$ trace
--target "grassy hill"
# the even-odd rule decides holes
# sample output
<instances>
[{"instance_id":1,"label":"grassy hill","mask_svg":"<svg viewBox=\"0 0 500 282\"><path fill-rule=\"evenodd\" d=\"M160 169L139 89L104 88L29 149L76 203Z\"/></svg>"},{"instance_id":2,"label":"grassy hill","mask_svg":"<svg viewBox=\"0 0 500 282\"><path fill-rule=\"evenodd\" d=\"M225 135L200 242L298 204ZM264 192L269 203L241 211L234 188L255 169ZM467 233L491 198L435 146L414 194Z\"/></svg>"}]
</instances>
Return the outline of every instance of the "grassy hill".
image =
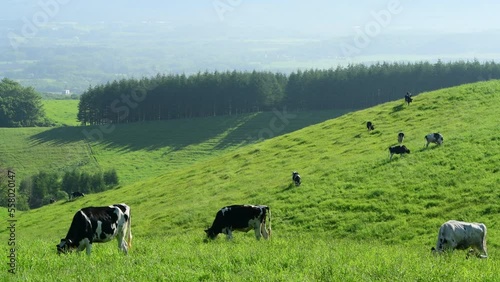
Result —
<instances>
[{"instance_id":1,"label":"grassy hill","mask_svg":"<svg viewBox=\"0 0 500 282\"><path fill-rule=\"evenodd\" d=\"M73 142L64 144L56 141L44 142L40 142L32 137L47 132L48 128L0 128L0 167L11 167L17 172L19 181L24 178L32 175L41 170L46 171L50 171L61 172L75 168L79 168L90 171L99 169L99 166L93 157L91 149L88 143L83 138L77 139ZM73 132L79 132L74 130Z\"/></svg>"},{"instance_id":2,"label":"grassy hill","mask_svg":"<svg viewBox=\"0 0 500 282\"><path fill-rule=\"evenodd\" d=\"M41 170L48 171L62 172L74 169L89 171L116 169L122 184L127 184L152 177L188 165L205 158L212 157L229 150L284 134L344 114L344 111L325 111L288 113L285 108L273 112L217 117L103 126L65 126L49 128L0 128L0 165L13 167L17 170L20 179L34 174ZM74 100L44 100L46 106L52 103L53 110L49 111L48 117L60 124L70 124L70 118L58 117L52 113L69 111Z\"/></svg>"},{"instance_id":3,"label":"grassy hill","mask_svg":"<svg viewBox=\"0 0 500 282\"><path fill-rule=\"evenodd\" d=\"M97 195L93 195L68 203L59 202L37 210L19 214L18 219L22 226L18 234L24 244L37 247L20 247L19 256L44 257L51 263L47 266L37 260L20 261L21 269L31 273L28 278L45 277L40 273L62 273L58 268L86 258L75 256L57 258L54 246L66 232L74 212L84 206L125 202L132 207L135 248L123 264L111 263L111 268L118 267L118 277L154 278L181 281L185 272L191 280L227 280L236 276L248 280L258 275L272 280L329 281L340 279L347 281L372 281L381 280L402 281L429 280L440 281L480 279L494 281L499 266L500 226L500 176L500 142L498 122L500 102L500 81L488 81L419 94L410 106L403 105L401 100L345 115L255 144L205 158L165 172L154 172L158 176ZM202 244L203 229L210 225L218 208L235 203L268 204L272 210L273 241L255 243L252 234L235 233L235 243L228 243L220 238L211 244ZM473 260L465 261L463 253L438 259L428 255L435 242L439 225L449 219L484 222L488 227L488 243L490 258L486 261ZM127 147L132 151L155 149L155 141L133 146L118 138L113 141L106 139L99 143L102 158L119 158L118 152L105 156L106 148ZM405 131L405 144L412 152L408 155L395 157L389 162L388 147L396 143L398 131ZM88 259L92 267L98 267L98 261L116 255L115 244L95 246L95 256ZM424 135L438 131L445 137L442 147L432 144L425 148ZM35 137L43 143L72 141L56 139L55 130L49 138L43 133ZM303 183L298 189L291 182L291 170L299 170ZM375 131L368 132L364 124L369 120L375 124ZM70 274L84 272L83 268L72 265ZM150 163L151 168L164 165L160 159ZM141 265L160 265L150 272ZM201 144L211 138L200 138L195 144Z\"/></svg>"}]
</instances>

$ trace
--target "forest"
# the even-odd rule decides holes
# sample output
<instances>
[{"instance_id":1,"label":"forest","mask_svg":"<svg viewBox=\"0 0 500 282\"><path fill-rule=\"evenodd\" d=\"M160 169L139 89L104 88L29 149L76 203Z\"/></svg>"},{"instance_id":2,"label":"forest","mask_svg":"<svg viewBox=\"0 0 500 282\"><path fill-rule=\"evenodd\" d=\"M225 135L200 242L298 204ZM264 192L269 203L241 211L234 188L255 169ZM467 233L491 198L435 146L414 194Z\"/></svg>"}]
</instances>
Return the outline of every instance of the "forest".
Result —
<instances>
[{"instance_id":1,"label":"forest","mask_svg":"<svg viewBox=\"0 0 500 282\"><path fill-rule=\"evenodd\" d=\"M16 208L19 210L27 210L37 208L60 200L65 201L69 200L72 192L81 192L87 194L102 192L116 187L119 183L118 176L115 169L97 172L93 173L76 171L67 171L61 174L54 172L41 171L38 173L22 180L16 192ZM0 167L0 188L6 189L7 170ZM7 207L9 201L6 193L0 195L0 207Z\"/></svg>"},{"instance_id":2,"label":"forest","mask_svg":"<svg viewBox=\"0 0 500 282\"><path fill-rule=\"evenodd\" d=\"M78 120L83 125L90 125L110 123L126 123L142 121L227 115L271 110L278 107L286 107L290 110L361 109L404 97L407 91L416 95L422 92L478 81L500 78L500 64L493 62L480 62L475 60L444 63L440 61L433 64L428 62L408 63L379 63L371 65L358 64L328 69L313 69L286 74L260 71L202 72L189 76L182 74L159 74L150 78L116 80L102 85L92 86L81 95L79 105Z\"/></svg>"}]
</instances>

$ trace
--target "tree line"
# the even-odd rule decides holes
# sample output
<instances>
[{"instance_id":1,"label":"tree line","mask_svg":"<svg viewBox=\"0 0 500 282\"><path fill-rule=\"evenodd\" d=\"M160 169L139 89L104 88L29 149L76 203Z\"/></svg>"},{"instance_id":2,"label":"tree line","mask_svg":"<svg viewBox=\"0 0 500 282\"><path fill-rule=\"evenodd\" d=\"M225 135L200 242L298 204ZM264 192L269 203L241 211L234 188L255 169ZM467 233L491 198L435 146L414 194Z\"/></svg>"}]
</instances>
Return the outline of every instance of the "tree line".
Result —
<instances>
[{"instance_id":1,"label":"tree line","mask_svg":"<svg viewBox=\"0 0 500 282\"><path fill-rule=\"evenodd\" d=\"M379 63L371 65L358 64L322 70L314 69L293 72L288 74L258 71L246 72L233 71L219 72L201 72L188 76L184 74L158 74L154 77L137 79L123 79L96 86L91 86L80 96L78 119L82 124L127 123L131 122L226 115L264 111L279 107L286 107L291 110L360 109L401 98L408 92L415 94L422 92L476 81L500 78L500 65L492 61L481 63L475 60L444 63L440 61L433 64L428 62L406 63Z\"/></svg>"},{"instance_id":2,"label":"tree line","mask_svg":"<svg viewBox=\"0 0 500 282\"><path fill-rule=\"evenodd\" d=\"M99 172L92 174L87 172L69 171L65 172L62 176L54 172L46 172L42 171L32 176L22 180L16 193L16 208L20 210L27 210L37 208L49 204L53 201L64 200L69 200L69 196L74 192L81 192L86 194L102 192L110 189L119 184L118 176L116 170L112 169L104 172ZM0 197L0 206L7 206L7 199L3 193Z\"/></svg>"}]
</instances>

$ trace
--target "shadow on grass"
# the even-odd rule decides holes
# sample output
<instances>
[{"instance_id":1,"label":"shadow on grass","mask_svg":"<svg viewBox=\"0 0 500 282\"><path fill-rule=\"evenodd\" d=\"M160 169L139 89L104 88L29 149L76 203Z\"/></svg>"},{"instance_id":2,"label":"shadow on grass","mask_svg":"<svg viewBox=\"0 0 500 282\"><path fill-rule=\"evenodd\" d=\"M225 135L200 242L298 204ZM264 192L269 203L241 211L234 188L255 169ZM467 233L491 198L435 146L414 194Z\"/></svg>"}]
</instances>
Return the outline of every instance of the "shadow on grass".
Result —
<instances>
[{"instance_id":1,"label":"shadow on grass","mask_svg":"<svg viewBox=\"0 0 500 282\"><path fill-rule=\"evenodd\" d=\"M284 187L281 191L282 192L283 192L295 189L300 189L300 185L299 187L295 186L295 184L291 183L289 185Z\"/></svg>"},{"instance_id":2,"label":"shadow on grass","mask_svg":"<svg viewBox=\"0 0 500 282\"><path fill-rule=\"evenodd\" d=\"M107 148L123 151L152 150L168 147L170 151L180 150L187 146L207 142L212 139L217 140L212 146L216 149L223 149L228 147L244 145L254 143L288 133L330 119L337 117L349 111L328 111L289 113L281 111L265 112L227 116L159 121L140 122L128 124L109 124L97 126L85 126L59 127L48 129L29 138L34 144L51 143L55 145L64 145L83 141L102 144Z\"/></svg>"},{"instance_id":3,"label":"shadow on grass","mask_svg":"<svg viewBox=\"0 0 500 282\"><path fill-rule=\"evenodd\" d=\"M405 105L403 104L399 104L401 105L394 106L392 109L392 113L395 113L403 110Z\"/></svg>"},{"instance_id":4,"label":"shadow on grass","mask_svg":"<svg viewBox=\"0 0 500 282\"><path fill-rule=\"evenodd\" d=\"M413 148L415 149L410 148L410 154L404 154L400 155L396 154L393 155L392 160L390 158L390 154L387 148L387 154L385 159L379 161L376 166L372 167L375 168L378 166L383 166L391 163L396 162L407 157L412 154L419 153L429 150L434 150L440 147L441 146L433 146L429 145L429 147L425 147L425 144L423 147L417 148ZM397 144L390 145L392 146L399 145L399 143L395 143Z\"/></svg>"},{"instance_id":5,"label":"shadow on grass","mask_svg":"<svg viewBox=\"0 0 500 282\"><path fill-rule=\"evenodd\" d=\"M254 115L251 119L230 131L226 137L214 148L221 149L243 143L254 143L286 134L331 119L335 118L350 112L349 110L310 111L306 112L290 112L285 108L280 109L274 109L273 111Z\"/></svg>"}]
</instances>

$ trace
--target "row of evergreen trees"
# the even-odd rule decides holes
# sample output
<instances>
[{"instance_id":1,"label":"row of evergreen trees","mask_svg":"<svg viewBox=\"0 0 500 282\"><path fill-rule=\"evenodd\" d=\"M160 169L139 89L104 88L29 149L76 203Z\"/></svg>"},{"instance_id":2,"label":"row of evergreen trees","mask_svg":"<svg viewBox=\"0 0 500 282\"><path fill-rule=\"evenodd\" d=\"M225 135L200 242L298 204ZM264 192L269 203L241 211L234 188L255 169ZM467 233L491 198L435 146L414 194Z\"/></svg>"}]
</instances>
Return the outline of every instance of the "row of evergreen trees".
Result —
<instances>
[{"instance_id":1,"label":"row of evergreen trees","mask_svg":"<svg viewBox=\"0 0 500 282\"><path fill-rule=\"evenodd\" d=\"M16 208L20 210L25 210L37 208L50 203L55 200L69 200L69 196L73 192L82 192L86 194L102 192L110 189L116 186L119 182L118 176L116 170L112 169L104 172L98 172L93 174L86 172L68 171L61 177L58 173L45 172L41 172L25 179L20 182L19 188L16 192ZM7 206L7 199L0 196L0 206Z\"/></svg>"},{"instance_id":2,"label":"row of evergreen trees","mask_svg":"<svg viewBox=\"0 0 500 282\"><path fill-rule=\"evenodd\" d=\"M433 64L427 62L411 63L380 63L368 66L361 64L324 70L315 70L297 71L287 75L281 73L263 72L206 72L188 76L183 74L171 75L163 75L159 74L154 77L138 79L125 79L91 87L80 97L78 120L83 124L124 123L151 120L161 120L234 114L264 111L285 106L291 110L348 109L358 109L397 99L402 99L407 91L417 94L421 92L467 83L495 78L500 78L500 64L493 62L480 63L476 60L445 63L439 61Z\"/></svg>"}]
</instances>

